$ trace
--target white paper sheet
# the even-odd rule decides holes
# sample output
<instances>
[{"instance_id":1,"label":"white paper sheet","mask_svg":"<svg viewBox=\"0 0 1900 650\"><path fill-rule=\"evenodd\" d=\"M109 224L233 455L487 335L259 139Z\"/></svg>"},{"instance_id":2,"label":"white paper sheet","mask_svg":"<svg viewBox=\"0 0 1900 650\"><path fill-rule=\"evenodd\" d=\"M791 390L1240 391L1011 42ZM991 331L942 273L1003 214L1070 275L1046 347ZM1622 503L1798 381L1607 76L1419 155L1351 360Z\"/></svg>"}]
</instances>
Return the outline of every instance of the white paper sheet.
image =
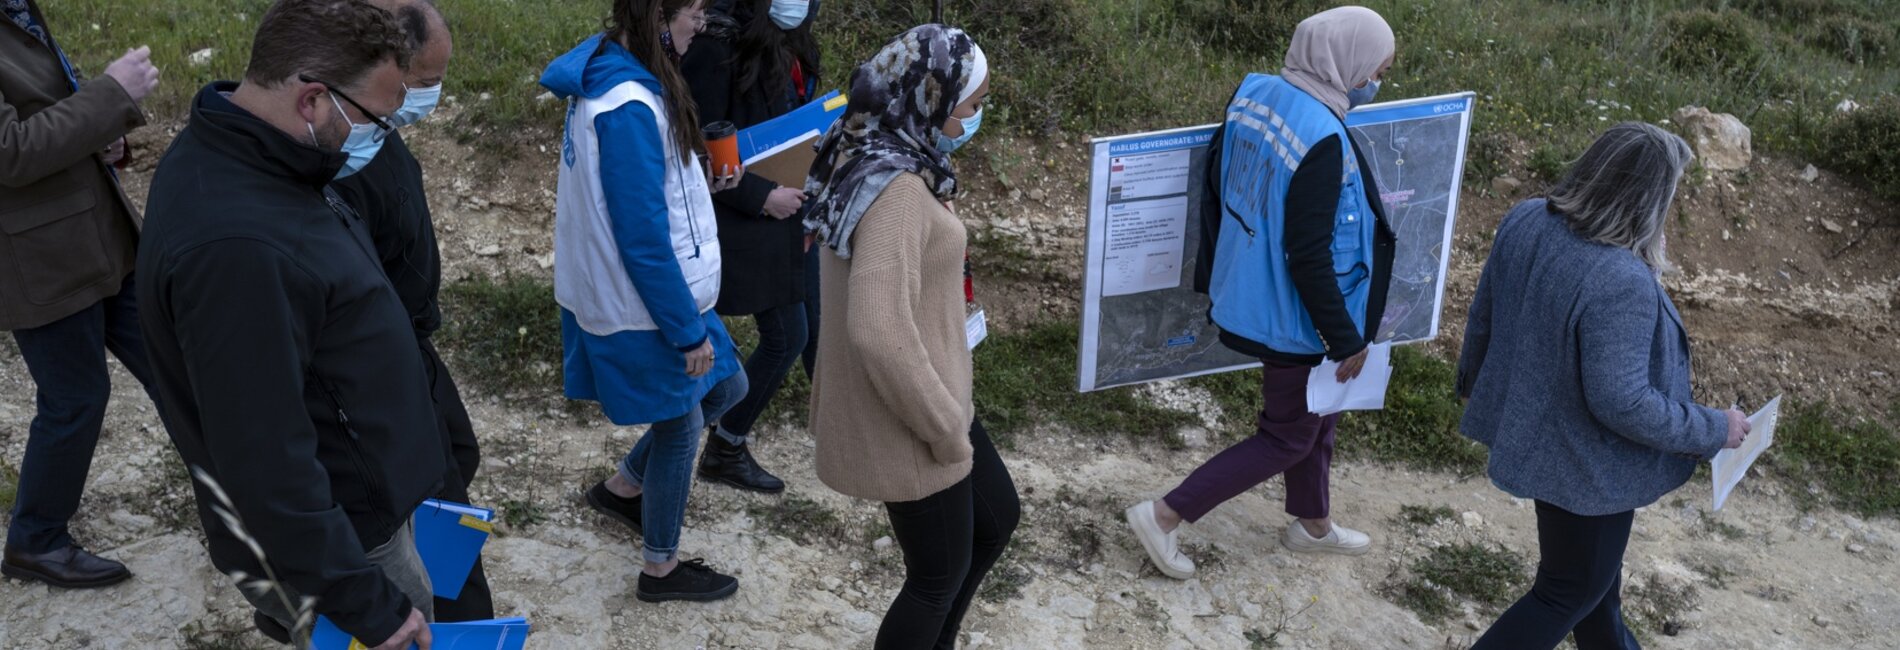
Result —
<instances>
[{"instance_id":1,"label":"white paper sheet","mask_svg":"<svg viewBox=\"0 0 1900 650\"><path fill-rule=\"evenodd\" d=\"M1340 363L1328 359L1312 370L1307 385L1307 402L1310 412L1323 416L1350 410L1382 410L1392 371L1390 361L1391 343L1382 343L1369 346L1366 362L1359 377L1345 383L1338 382L1336 375Z\"/></svg>"},{"instance_id":2,"label":"white paper sheet","mask_svg":"<svg viewBox=\"0 0 1900 650\"><path fill-rule=\"evenodd\" d=\"M1109 207L1106 250L1103 259L1104 296L1115 296L1171 289L1181 285L1188 211L1188 197L1183 195L1169 198L1118 203Z\"/></svg>"},{"instance_id":3,"label":"white paper sheet","mask_svg":"<svg viewBox=\"0 0 1900 650\"><path fill-rule=\"evenodd\" d=\"M980 309L971 313L966 320L966 341L969 349L974 350L988 335L985 311Z\"/></svg>"},{"instance_id":4,"label":"white paper sheet","mask_svg":"<svg viewBox=\"0 0 1900 650\"><path fill-rule=\"evenodd\" d=\"M1748 418L1752 429L1738 449L1722 449L1711 461L1713 485L1713 509L1719 511L1734 489L1745 476L1752 465L1772 443L1776 426L1778 422L1781 397L1777 396L1760 410Z\"/></svg>"}]
</instances>

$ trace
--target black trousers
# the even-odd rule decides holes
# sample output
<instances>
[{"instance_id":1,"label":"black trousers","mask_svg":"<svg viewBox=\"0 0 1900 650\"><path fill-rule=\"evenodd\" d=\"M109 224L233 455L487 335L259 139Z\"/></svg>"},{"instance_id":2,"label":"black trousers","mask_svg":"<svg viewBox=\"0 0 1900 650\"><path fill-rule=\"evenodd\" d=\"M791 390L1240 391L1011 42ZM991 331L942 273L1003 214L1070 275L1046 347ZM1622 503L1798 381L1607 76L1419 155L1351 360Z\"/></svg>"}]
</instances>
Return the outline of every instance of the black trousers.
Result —
<instances>
[{"instance_id":1,"label":"black trousers","mask_svg":"<svg viewBox=\"0 0 1900 650\"><path fill-rule=\"evenodd\" d=\"M72 545L67 523L77 513L111 394L111 381L106 355L109 350L144 387L155 405L160 401L151 392L152 376L142 337L136 305L133 276L126 275L119 293L59 320L37 327L11 332L36 387L37 412L29 427L28 438L19 468L19 481L7 533L7 546L26 553L46 553Z\"/></svg>"},{"instance_id":2,"label":"black trousers","mask_svg":"<svg viewBox=\"0 0 1900 650\"><path fill-rule=\"evenodd\" d=\"M450 470L438 499L465 504L470 503L469 489L479 468L481 456L472 423L458 389L446 365L427 336L419 336L418 340L430 370L429 377L439 423L451 456ZM482 561L479 556L457 600L434 599L435 617L438 622L452 622L491 619L495 617L491 591L486 579Z\"/></svg>"},{"instance_id":3,"label":"black trousers","mask_svg":"<svg viewBox=\"0 0 1900 650\"><path fill-rule=\"evenodd\" d=\"M918 501L885 503L897 543L903 551L906 568L905 583L883 620L874 645L878 650L953 649L963 617L987 573L1001 557L1019 521L1020 511L1016 489L988 434L979 423L973 422L970 434L974 452L972 474L947 489Z\"/></svg>"},{"instance_id":4,"label":"black trousers","mask_svg":"<svg viewBox=\"0 0 1900 650\"><path fill-rule=\"evenodd\" d=\"M1539 500L1536 505L1540 551L1540 560L1533 587L1498 619L1472 650L1530 650L1554 648L1573 632L1579 650L1615 649L1632 650L1641 647L1623 623L1620 607L1620 572L1633 521L1634 511L1598 516L1578 515Z\"/></svg>"}]
</instances>

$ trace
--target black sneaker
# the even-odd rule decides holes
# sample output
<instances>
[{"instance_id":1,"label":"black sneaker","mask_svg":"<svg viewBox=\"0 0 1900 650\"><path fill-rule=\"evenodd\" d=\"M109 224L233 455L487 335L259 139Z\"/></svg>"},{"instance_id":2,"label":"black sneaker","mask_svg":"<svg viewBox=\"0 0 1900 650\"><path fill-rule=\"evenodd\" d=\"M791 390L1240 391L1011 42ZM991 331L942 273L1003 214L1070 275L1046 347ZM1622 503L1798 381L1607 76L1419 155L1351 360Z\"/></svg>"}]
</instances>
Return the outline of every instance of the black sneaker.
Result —
<instances>
[{"instance_id":1,"label":"black sneaker","mask_svg":"<svg viewBox=\"0 0 1900 650\"><path fill-rule=\"evenodd\" d=\"M708 436L708 441L698 467L698 474L702 479L715 482L739 489L777 495L785 490L785 485L782 480L763 469L752 456L747 445L733 445L715 432Z\"/></svg>"},{"instance_id":2,"label":"black sneaker","mask_svg":"<svg viewBox=\"0 0 1900 650\"><path fill-rule=\"evenodd\" d=\"M643 572L639 575L636 596L640 601L652 603L675 601L709 602L724 599L735 593L738 587L736 578L718 573L709 567L700 559L681 561L666 578L656 578Z\"/></svg>"},{"instance_id":3,"label":"black sneaker","mask_svg":"<svg viewBox=\"0 0 1900 650\"><path fill-rule=\"evenodd\" d=\"M595 510L629 527L636 537L643 535L642 520L642 495L629 498L622 498L610 492L602 481L589 489L585 495L586 503Z\"/></svg>"}]
</instances>

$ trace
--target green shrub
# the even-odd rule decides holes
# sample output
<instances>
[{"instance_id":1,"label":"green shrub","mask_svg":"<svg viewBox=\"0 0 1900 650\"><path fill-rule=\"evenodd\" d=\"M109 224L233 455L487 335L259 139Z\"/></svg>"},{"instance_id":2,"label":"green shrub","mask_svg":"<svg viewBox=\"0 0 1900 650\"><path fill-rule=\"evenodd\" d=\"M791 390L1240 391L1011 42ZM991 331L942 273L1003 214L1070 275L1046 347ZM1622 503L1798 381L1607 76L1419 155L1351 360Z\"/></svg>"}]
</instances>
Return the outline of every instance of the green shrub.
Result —
<instances>
[{"instance_id":1,"label":"green shrub","mask_svg":"<svg viewBox=\"0 0 1900 650\"><path fill-rule=\"evenodd\" d=\"M1536 147L1527 163L1527 170L1533 178L1550 182L1556 182L1568 168L1571 160L1570 156L1554 145L1547 144Z\"/></svg>"},{"instance_id":2,"label":"green shrub","mask_svg":"<svg viewBox=\"0 0 1900 650\"><path fill-rule=\"evenodd\" d=\"M1785 467L1783 475L1793 477L1811 477L1824 484L1838 505L1869 515L1900 513L1900 483L1894 480L1900 473L1900 434L1890 423L1900 416L1900 402L1895 402L1886 420L1849 416L1821 404L1801 404L1785 410L1777 431L1774 456L1776 465Z\"/></svg>"},{"instance_id":3,"label":"green shrub","mask_svg":"<svg viewBox=\"0 0 1900 650\"><path fill-rule=\"evenodd\" d=\"M1756 71L1765 57L1764 34L1757 21L1740 12L1731 10L1717 11L1699 9L1673 12L1663 18L1664 38L1663 53L1665 60L1682 72L1692 74L1718 74L1733 77L1744 77Z\"/></svg>"},{"instance_id":4,"label":"green shrub","mask_svg":"<svg viewBox=\"0 0 1900 650\"><path fill-rule=\"evenodd\" d=\"M1209 46L1245 56L1263 56L1276 60L1282 52L1299 22L1314 13L1326 8L1329 3L1306 0L1176 0L1171 3L1156 3L1165 9L1165 16L1176 19L1178 25Z\"/></svg>"},{"instance_id":5,"label":"green shrub","mask_svg":"<svg viewBox=\"0 0 1900 650\"><path fill-rule=\"evenodd\" d=\"M451 351L461 380L484 390L512 398L530 398L561 394L562 343L559 313L550 282L543 279L509 275L499 281L481 276L456 282L443 287L444 328L438 335L444 347Z\"/></svg>"},{"instance_id":6,"label":"green shrub","mask_svg":"<svg viewBox=\"0 0 1900 650\"><path fill-rule=\"evenodd\" d=\"M1864 65L1891 64L1900 58L1900 39L1892 26L1855 16L1837 15L1818 21L1808 32L1805 39L1810 45L1850 63Z\"/></svg>"},{"instance_id":7,"label":"green shrub","mask_svg":"<svg viewBox=\"0 0 1900 650\"><path fill-rule=\"evenodd\" d=\"M1389 385L1384 410L1349 413L1341 419L1337 447L1347 456L1383 462L1400 463L1422 468L1473 474L1483 471L1488 456L1485 448L1463 436L1458 427L1464 410L1455 390L1456 369L1452 364L1411 346L1402 346L1393 351L1394 374Z\"/></svg>"},{"instance_id":8,"label":"green shrub","mask_svg":"<svg viewBox=\"0 0 1900 650\"><path fill-rule=\"evenodd\" d=\"M1825 129L1822 148L1812 154L1820 164L1851 177L1888 199L1900 200L1900 96L1889 95L1846 115L1834 119Z\"/></svg>"}]
</instances>

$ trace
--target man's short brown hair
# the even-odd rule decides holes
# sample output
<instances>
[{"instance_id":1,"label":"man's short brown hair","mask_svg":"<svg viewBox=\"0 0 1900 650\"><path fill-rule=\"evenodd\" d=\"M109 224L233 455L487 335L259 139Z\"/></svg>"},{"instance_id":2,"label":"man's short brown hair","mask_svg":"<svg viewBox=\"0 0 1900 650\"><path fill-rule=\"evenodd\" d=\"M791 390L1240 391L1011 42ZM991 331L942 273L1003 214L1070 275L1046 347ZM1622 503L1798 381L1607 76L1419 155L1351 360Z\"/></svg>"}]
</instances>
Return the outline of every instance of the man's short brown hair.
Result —
<instances>
[{"instance_id":1,"label":"man's short brown hair","mask_svg":"<svg viewBox=\"0 0 1900 650\"><path fill-rule=\"evenodd\" d=\"M258 28L245 78L247 82L269 87L302 74L339 87L353 87L373 68L392 59L404 70L408 68L411 52L403 28L392 14L363 0L278 0L266 11Z\"/></svg>"}]
</instances>

